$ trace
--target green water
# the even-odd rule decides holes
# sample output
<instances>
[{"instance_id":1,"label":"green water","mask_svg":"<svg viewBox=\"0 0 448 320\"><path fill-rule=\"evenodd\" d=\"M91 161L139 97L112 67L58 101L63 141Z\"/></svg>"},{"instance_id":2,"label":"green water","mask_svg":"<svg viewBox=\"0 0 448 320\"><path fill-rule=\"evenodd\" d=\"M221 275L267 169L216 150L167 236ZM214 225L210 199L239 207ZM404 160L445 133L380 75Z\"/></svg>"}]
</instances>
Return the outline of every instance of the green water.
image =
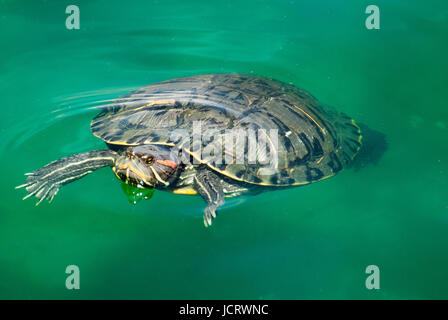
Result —
<instances>
[{"instance_id":1,"label":"green water","mask_svg":"<svg viewBox=\"0 0 448 320\"><path fill-rule=\"evenodd\" d=\"M219 299L337 299L352 298L369 299L448 298L448 94L448 5L443 1L374 1L381 11L381 30L365 29L365 9L372 1L130 1L76 1L81 13L81 30L67 30L65 9L69 1L4 1L0 2L0 142L1 183L0 189L0 299L31 298ZM13 189L24 181L23 173L34 170L53 160L75 153L104 147L103 143L90 134L89 122L96 112L86 109L97 101L111 99L134 88L175 77L216 72L253 73L293 83L308 90L320 99L387 135L389 148L377 166L370 166L358 172L346 171L331 179L308 186L232 200L221 211L211 228L204 228L202 221L203 202L200 198L156 192L153 197L134 206L129 203L112 171L104 169L62 189L51 206L47 202L35 208L33 200L21 201L25 191ZM65 268L72 264L79 266L81 274L81 290L67 290ZM365 268L373 264L380 268L381 290L367 290Z\"/></svg>"}]
</instances>

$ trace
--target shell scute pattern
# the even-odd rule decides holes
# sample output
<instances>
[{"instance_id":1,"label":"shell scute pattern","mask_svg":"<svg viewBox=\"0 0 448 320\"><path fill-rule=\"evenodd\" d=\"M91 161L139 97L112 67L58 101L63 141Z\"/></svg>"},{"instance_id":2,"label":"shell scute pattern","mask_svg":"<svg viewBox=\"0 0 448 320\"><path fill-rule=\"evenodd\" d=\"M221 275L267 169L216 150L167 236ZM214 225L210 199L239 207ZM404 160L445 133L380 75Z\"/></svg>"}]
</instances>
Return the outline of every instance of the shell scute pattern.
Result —
<instances>
[{"instance_id":1,"label":"shell scute pattern","mask_svg":"<svg viewBox=\"0 0 448 320\"><path fill-rule=\"evenodd\" d=\"M191 129L192 121L200 121L202 128L221 130L219 135L223 135L225 129L275 129L278 133L278 149L274 150L278 159L277 170L261 170L261 164L214 163L212 159L200 159L215 170L230 178L254 184L277 186L299 185L318 181L332 176L341 170L357 153L361 144L359 129L352 119L337 111L322 106L319 101L306 91L297 87L274 80L254 76L234 74L212 74L170 80L143 87L121 98L110 108L104 110L92 120L91 129L94 135L112 144L133 145L145 143L173 144L171 134L176 129ZM200 157L191 150L187 149L195 157ZM247 144L243 155L247 157ZM202 148L210 147L204 142ZM215 144L223 139L215 139ZM275 147L271 144L267 149Z\"/></svg>"}]
</instances>

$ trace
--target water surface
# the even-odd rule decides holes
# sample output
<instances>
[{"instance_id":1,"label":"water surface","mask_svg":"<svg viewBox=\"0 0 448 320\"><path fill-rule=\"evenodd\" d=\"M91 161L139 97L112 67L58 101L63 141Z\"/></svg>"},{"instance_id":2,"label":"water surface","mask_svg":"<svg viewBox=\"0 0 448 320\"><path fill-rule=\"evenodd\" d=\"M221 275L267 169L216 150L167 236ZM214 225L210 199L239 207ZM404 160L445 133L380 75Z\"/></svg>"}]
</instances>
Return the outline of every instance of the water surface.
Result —
<instances>
[{"instance_id":1,"label":"water surface","mask_svg":"<svg viewBox=\"0 0 448 320\"><path fill-rule=\"evenodd\" d=\"M31 298L222 299L331 299L448 298L448 147L448 115L446 86L448 82L448 6L443 1L376 1L381 11L381 30L367 30L364 25L366 7L371 1L180 1L76 1L81 11L81 30L65 29L65 3L58 1L0 1L0 98L2 115L0 119L0 162L2 166L0 189L0 299ZM267 193L255 197L235 199L221 211L212 228L204 228L202 222L203 201L199 198L156 192L151 199L134 206L129 203L111 170L104 169L62 189L51 206L45 202L36 208L31 200L23 201L24 192L13 189L24 181L23 173L34 170L51 161L71 154L104 147L104 143L90 134L89 121L97 112L88 108L98 101L110 99L135 88L170 78L215 72L237 72L267 76L305 88L325 103L330 104L387 135L390 147L378 164L356 172L346 171L331 179L305 187ZM79 265L81 272L81 290L71 292L65 288L65 267L71 264ZM365 268L373 263L381 269L381 290L368 291L365 287Z\"/></svg>"}]
</instances>

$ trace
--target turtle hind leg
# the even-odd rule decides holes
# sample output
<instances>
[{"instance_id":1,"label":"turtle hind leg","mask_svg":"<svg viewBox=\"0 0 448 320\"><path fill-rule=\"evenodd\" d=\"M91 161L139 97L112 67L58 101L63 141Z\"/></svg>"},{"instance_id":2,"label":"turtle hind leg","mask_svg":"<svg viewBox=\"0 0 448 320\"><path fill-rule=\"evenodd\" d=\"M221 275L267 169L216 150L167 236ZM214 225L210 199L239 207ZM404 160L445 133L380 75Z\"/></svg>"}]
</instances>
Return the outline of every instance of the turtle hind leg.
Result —
<instances>
[{"instance_id":1,"label":"turtle hind leg","mask_svg":"<svg viewBox=\"0 0 448 320\"><path fill-rule=\"evenodd\" d=\"M15 188L25 188L28 193L23 199L35 196L38 200L36 205L40 204L43 200L48 199L50 203L58 192L60 187L64 185L79 179L100 168L113 165L116 157L116 153L109 150L97 150L74 155L58 160L52 162L40 169L27 174L27 178L24 184Z\"/></svg>"},{"instance_id":2,"label":"turtle hind leg","mask_svg":"<svg viewBox=\"0 0 448 320\"><path fill-rule=\"evenodd\" d=\"M214 172L207 168L205 168L198 171L195 176L194 181L196 189L198 192L207 203L207 206L204 211L204 225L207 227L212 224L212 218L216 218L216 211L224 202L224 195L222 183L221 179Z\"/></svg>"}]
</instances>

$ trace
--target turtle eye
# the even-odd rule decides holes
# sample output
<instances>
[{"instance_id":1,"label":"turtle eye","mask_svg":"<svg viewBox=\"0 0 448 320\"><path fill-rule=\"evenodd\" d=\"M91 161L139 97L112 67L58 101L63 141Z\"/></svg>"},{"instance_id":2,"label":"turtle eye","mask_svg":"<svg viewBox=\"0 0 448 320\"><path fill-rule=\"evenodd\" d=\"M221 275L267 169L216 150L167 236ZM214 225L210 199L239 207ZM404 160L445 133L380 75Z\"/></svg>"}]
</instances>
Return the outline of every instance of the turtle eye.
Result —
<instances>
[{"instance_id":1,"label":"turtle eye","mask_svg":"<svg viewBox=\"0 0 448 320\"><path fill-rule=\"evenodd\" d=\"M149 157L145 160L146 164L152 164L154 162L154 158L153 157Z\"/></svg>"}]
</instances>

